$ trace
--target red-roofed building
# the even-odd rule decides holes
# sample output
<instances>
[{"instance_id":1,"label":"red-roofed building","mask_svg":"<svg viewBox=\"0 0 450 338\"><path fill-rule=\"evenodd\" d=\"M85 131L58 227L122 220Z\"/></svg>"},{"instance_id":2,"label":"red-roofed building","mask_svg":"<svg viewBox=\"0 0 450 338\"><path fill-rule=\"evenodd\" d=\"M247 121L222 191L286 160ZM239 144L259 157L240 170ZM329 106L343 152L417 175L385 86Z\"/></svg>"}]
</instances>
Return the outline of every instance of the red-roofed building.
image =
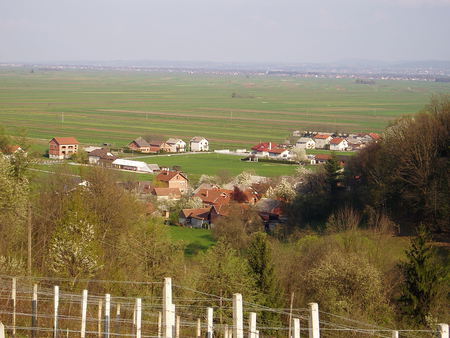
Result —
<instances>
[{"instance_id":1,"label":"red-roofed building","mask_svg":"<svg viewBox=\"0 0 450 338\"><path fill-rule=\"evenodd\" d=\"M348 146L348 143L346 139L338 137L334 138L330 141L330 150L337 151L343 151L347 150Z\"/></svg>"},{"instance_id":2,"label":"red-roofed building","mask_svg":"<svg viewBox=\"0 0 450 338\"><path fill-rule=\"evenodd\" d=\"M194 228L209 228L211 217L211 208L209 207L207 208L185 209L181 210L179 214L179 223L186 226L190 226Z\"/></svg>"},{"instance_id":3,"label":"red-roofed building","mask_svg":"<svg viewBox=\"0 0 450 338\"><path fill-rule=\"evenodd\" d=\"M49 158L54 159L63 159L70 158L74 154L78 152L79 142L73 137L54 137L49 143Z\"/></svg>"},{"instance_id":4,"label":"red-roofed building","mask_svg":"<svg viewBox=\"0 0 450 338\"><path fill-rule=\"evenodd\" d=\"M287 149L279 148L277 144L270 142L264 142L256 145L251 148L252 152L253 155L261 157L270 157L285 158L289 157L289 152Z\"/></svg>"},{"instance_id":5,"label":"red-roofed building","mask_svg":"<svg viewBox=\"0 0 450 338\"><path fill-rule=\"evenodd\" d=\"M210 189L201 189L196 192L193 196L200 198L205 206L224 205L229 203L233 194L233 190L224 189L216 188Z\"/></svg>"},{"instance_id":6,"label":"red-roofed building","mask_svg":"<svg viewBox=\"0 0 450 338\"><path fill-rule=\"evenodd\" d=\"M323 149L327 147L326 146L330 144L330 142L332 139L331 135L327 134L318 134L314 136L315 147L319 149Z\"/></svg>"},{"instance_id":7,"label":"red-roofed building","mask_svg":"<svg viewBox=\"0 0 450 338\"><path fill-rule=\"evenodd\" d=\"M176 171L168 171L166 170L161 172L156 176L156 180L166 187L171 188L177 188L183 193L187 191L188 185L188 180L186 176L182 172Z\"/></svg>"},{"instance_id":8,"label":"red-roofed building","mask_svg":"<svg viewBox=\"0 0 450 338\"><path fill-rule=\"evenodd\" d=\"M380 139L380 135L376 133L368 133L367 135L372 138L372 140L376 141Z\"/></svg>"}]
</instances>

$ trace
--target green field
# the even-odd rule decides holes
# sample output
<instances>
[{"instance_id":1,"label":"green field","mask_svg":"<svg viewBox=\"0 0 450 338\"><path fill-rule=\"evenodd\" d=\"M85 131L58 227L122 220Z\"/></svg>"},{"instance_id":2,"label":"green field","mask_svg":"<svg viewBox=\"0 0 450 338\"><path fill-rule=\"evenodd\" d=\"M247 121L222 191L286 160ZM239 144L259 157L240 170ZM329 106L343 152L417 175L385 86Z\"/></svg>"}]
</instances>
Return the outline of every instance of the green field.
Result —
<instances>
[{"instance_id":1,"label":"green field","mask_svg":"<svg viewBox=\"0 0 450 338\"><path fill-rule=\"evenodd\" d=\"M237 175L244 171L248 171L253 172L257 175L270 177L273 176L292 175L298 166L297 165L281 164L259 162L247 162L241 161L241 156L228 155L213 153L204 154L161 156L155 156L138 159L148 163L157 163L158 165L167 167L180 166L182 171L186 172L191 180L196 181L202 174L211 175L215 175L226 172L233 176Z\"/></svg>"},{"instance_id":2,"label":"green field","mask_svg":"<svg viewBox=\"0 0 450 338\"><path fill-rule=\"evenodd\" d=\"M282 141L294 130L351 131L380 131L392 120L402 114L415 113L425 105L433 93L450 93L450 84L418 81L377 81L375 85L360 85L349 79L308 79L287 77L196 75L172 73L101 71L49 71L2 68L0 72L0 121L12 135L21 127L27 128L29 136L43 148L52 136L76 136L83 144L111 143L116 146L126 145L130 140L140 135L151 135L165 137L180 137L186 140L195 135L208 137L213 148L234 147L248 147L262 140Z\"/></svg>"},{"instance_id":3,"label":"green field","mask_svg":"<svg viewBox=\"0 0 450 338\"><path fill-rule=\"evenodd\" d=\"M195 229L183 227L175 226L169 226L169 234L172 239L176 241L183 241L185 245L185 256L193 256L202 251L205 251L215 243L210 230L202 229Z\"/></svg>"}]
</instances>

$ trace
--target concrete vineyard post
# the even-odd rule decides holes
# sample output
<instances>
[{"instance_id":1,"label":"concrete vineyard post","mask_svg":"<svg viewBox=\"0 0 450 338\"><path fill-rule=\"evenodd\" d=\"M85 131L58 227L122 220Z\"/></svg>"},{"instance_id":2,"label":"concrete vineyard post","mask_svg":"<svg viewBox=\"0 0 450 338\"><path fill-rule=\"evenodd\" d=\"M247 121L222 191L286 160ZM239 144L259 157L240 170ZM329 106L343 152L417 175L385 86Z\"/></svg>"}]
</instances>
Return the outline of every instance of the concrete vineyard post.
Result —
<instances>
[{"instance_id":1,"label":"concrete vineyard post","mask_svg":"<svg viewBox=\"0 0 450 338\"><path fill-rule=\"evenodd\" d=\"M207 338L212 338L213 336L213 309L212 307L208 307L207 310Z\"/></svg>"},{"instance_id":2,"label":"concrete vineyard post","mask_svg":"<svg viewBox=\"0 0 450 338\"><path fill-rule=\"evenodd\" d=\"M32 306L32 322L31 324L32 328L31 333L31 337L34 338L36 337L37 323L37 288L38 288L37 284L34 284L33 287Z\"/></svg>"},{"instance_id":3,"label":"concrete vineyard post","mask_svg":"<svg viewBox=\"0 0 450 338\"><path fill-rule=\"evenodd\" d=\"M294 318L293 321L293 338L300 338L300 319L298 318Z\"/></svg>"},{"instance_id":4,"label":"concrete vineyard post","mask_svg":"<svg viewBox=\"0 0 450 338\"><path fill-rule=\"evenodd\" d=\"M136 301L136 338L141 338L141 325L142 307L142 302L141 298L137 298Z\"/></svg>"},{"instance_id":5,"label":"concrete vineyard post","mask_svg":"<svg viewBox=\"0 0 450 338\"><path fill-rule=\"evenodd\" d=\"M243 308L242 295L237 293L233 295L233 338L244 338L243 325Z\"/></svg>"},{"instance_id":6,"label":"concrete vineyard post","mask_svg":"<svg viewBox=\"0 0 450 338\"><path fill-rule=\"evenodd\" d=\"M53 337L56 338L58 337L58 320L59 300L59 286L54 286L54 309L53 328Z\"/></svg>"},{"instance_id":7,"label":"concrete vineyard post","mask_svg":"<svg viewBox=\"0 0 450 338\"><path fill-rule=\"evenodd\" d=\"M309 332L309 338L320 338L319 313L318 303L309 303Z\"/></svg>"},{"instance_id":8,"label":"concrete vineyard post","mask_svg":"<svg viewBox=\"0 0 450 338\"><path fill-rule=\"evenodd\" d=\"M82 292L82 296L81 313L81 338L85 338L86 336L86 322L87 310L88 290L84 289Z\"/></svg>"}]
</instances>

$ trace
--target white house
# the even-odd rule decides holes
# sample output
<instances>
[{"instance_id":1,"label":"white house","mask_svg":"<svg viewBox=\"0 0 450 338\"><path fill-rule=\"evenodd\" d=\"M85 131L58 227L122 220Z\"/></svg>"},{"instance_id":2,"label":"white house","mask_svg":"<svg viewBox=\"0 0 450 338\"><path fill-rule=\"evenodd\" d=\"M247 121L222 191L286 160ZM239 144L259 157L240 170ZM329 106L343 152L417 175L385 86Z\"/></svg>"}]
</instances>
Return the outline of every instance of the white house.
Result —
<instances>
[{"instance_id":1,"label":"white house","mask_svg":"<svg viewBox=\"0 0 450 338\"><path fill-rule=\"evenodd\" d=\"M318 134L314 136L315 146L315 148L322 149L323 149L329 144L332 139L331 135L327 134Z\"/></svg>"},{"instance_id":2,"label":"white house","mask_svg":"<svg viewBox=\"0 0 450 338\"><path fill-rule=\"evenodd\" d=\"M186 143L183 140L174 138L169 138L166 142L166 143L170 148L170 152L185 152L186 147Z\"/></svg>"},{"instance_id":3,"label":"white house","mask_svg":"<svg viewBox=\"0 0 450 338\"><path fill-rule=\"evenodd\" d=\"M207 139L203 137L195 136L197 137L193 137L190 141L190 151L196 152L201 151L209 151L209 143Z\"/></svg>"},{"instance_id":4,"label":"white house","mask_svg":"<svg viewBox=\"0 0 450 338\"><path fill-rule=\"evenodd\" d=\"M339 151L343 151L347 150L348 146L348 143L346 139L341 138L337 137L338 138L333 138L330 142L330 150Z\"/></svg>"},{"instance_id":5,"label":"white house","mask_svg":"<svg viewBox=\"0 0 450 338\"><path fill-rule=\"evenodd\" d=\"M148 173L153 173L153 170L149 168L149 167L146 162L128 160L122 159L117 159L112 162L113 167L115 167L121 169L129 170L134 171Z\"/></svg>"},{"instance_id":6,"label":"white house","mask_svg":"<svg viewBox=\"0 0 450 338\"><path fill-rule=\"evenodd\" d=\"M315 141L311 138L307 137L301 137L301 138L297 140L296 145L297 148L308 149L314 149L316 145Z\"/></svg>"},{"instance_id":7,"label":"white house","mask_svg":"<svg viewBox=\"0 0 450 338\"><path fill-rule=\"evenodd\" d=\"M284 159L288 159L290 156L289 150L281 148L277 148L269 150L268 149L268 154L269 158L275 158Z\"/></svg>"}]
</instances>

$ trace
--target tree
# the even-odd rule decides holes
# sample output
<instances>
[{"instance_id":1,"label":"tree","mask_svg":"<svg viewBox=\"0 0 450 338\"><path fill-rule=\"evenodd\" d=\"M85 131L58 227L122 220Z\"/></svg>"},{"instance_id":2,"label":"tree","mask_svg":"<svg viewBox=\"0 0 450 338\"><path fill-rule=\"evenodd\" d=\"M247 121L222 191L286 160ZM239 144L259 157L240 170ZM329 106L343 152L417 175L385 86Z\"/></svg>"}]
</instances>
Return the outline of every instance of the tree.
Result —
<instances>
[{"instance_id":1,"label":"tree","mask_svg":"<svg viewBox=\"0 0 450 338\"><path fill-rule=\"evenodd\" d=\"M307 161L306 151L304 148L294 147L291 151L292 155L292 159L297 162L303 163Z\"/></svg>"},{"instance_id":2,"label":"tree","mask_svg":"<svg viewBox=\"0 0 450 338\"><path fill-rule=\"evenodd\" d=\"M258 290L263 298L261 304L268 307L277 308L282 306L282 293L279 281L274 271L274 265L272 259L272 250L266 234L261 232L257 232L253 234L247 250L247 259ZM270 327L277 326L280 322L280 317L278 313L263 311L261 314L261 320L264 325Z\"/></svg>"},{"instance_id":3,"label":"tree","mask_svg":"<svg viewBox=\"0 0 450 338\"><path fill-rule=\"evenodd\" d=\"M28 215L29 201L29 184L26 177L18 178L15 174L14 168L6 156L0 155L0 256L5 255L5 256L14 257L18 260L25 260L26 223Z\"/></svg>"},{"instance_id":4,"label":"tree","mask_svg":"<svg viewBox=\"0 0 450 338\"><path fill-rule=\"evenodd\" d=\"M341 173L341 168L334 154L325 164L324 167L326 174L326 178L328 185L329 183L330 190L332 195L336 193L339 179L340 171Z\"/></svg>"},{"instance_id":5,"label":"tree","mask_svg":"<svg viewBox=\"0 0 450 338\"><path fill-rule=\"evenodd\" d=\"M99 249L96 240L95 225L91 217L84 213L81 196L77 196L73 200L64 217L57 226L49 245L49 264L52 271L61 276L73 278L75 282L80 277L92 277L97 270L101 267Z\"/></svg>"},{"instance_id":6,"label":"tree","mask_svg":"<svg viewBox=\"0 0 450 338\"><path fill-rule=\"evenodd\" d=\"M410 248L406 253L407 261L400 265L405 280L402 289L402 293L399 300L402 305L402 312L408 319L417 324L421 325L425 325L429 324L432 306L436 299L440 282L440 271L434 260L434 251L428 242L429 238L425 227L422 224L418 229L417 236L411 240Z\"/></svg>"},{"instance_id":7,"label":"tree","mask_svg":"<svg viewBox=\"0 0 450 338\"><path fill-rule=\"evenodd\" d=\"M254 279L247 261L243 258L239 257L236 250L232 248L229 244L219 241L216 245L200 256L199 275L197 279L197 290L225 298L231 299L234 293L241 293L245 301L254 302L258 301L258 295ZM220 307L216 312L220 319L232 318L232 312L229 306L224 308Z\"/></svg>"},{"instance_id":8,"label":"tree","mask_svg":"<svg viewBox=\"0 0 450 338\"><path fill-rule=\"evenodd\" d=\"M287 180L283 178L280 183L275 186L276 187L271 187L267 190L266 195L268 198L277 199L284 200L282 201L288 202L292 201L295 197L296 196L296 192L292 185Z\"/></svg>"}]
</instances>

